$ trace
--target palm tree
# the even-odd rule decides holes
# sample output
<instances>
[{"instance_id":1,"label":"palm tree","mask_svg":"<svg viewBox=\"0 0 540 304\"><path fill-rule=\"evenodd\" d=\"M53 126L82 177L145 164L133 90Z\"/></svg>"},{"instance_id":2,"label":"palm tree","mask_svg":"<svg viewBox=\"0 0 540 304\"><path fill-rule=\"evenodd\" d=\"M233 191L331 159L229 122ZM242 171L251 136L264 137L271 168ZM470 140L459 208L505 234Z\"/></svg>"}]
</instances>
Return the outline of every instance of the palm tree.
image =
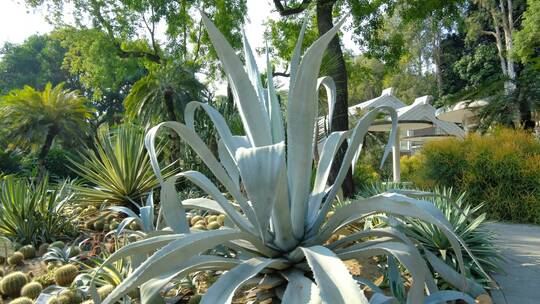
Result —
<instances>
[{"instance_id":1,"label":"palm tree","mask_svg":"<svg viewBox=\"0 0 540 304\"><path fill-rule=\"evenodd\" d=\"M9 130L7 137L11 145L23 148L29 148L35 151L39 150L38 159L41 168L45 159L57 137L71 140L81 138L81 134L88 126L88 120L92 115L92 111L87 105L87 100L76 91L64 89L63 83L54 87L48 82L43 91L39 91L27 85L22 89L13 90L0 100L0 120L2 125Z\"/></svg>"},{"instance_id":2,"label":"palm tree","mask_svg":"<svg viewBox=\"0 0 540 304\"><path fill-rule=\"evenodd\" d=\"M124 102L126 110L126 115L131 119L136 119L144 124L157 122L166 120L171 121L183 121L183 111L186 104L194 100L201 100L206 99L206 88L195 76L195 72L188 66L179 66L173 63L163 67L161 66L155 69L149 71L148 75L140 79L134 84Z\"/></svg>"}]
</instances>

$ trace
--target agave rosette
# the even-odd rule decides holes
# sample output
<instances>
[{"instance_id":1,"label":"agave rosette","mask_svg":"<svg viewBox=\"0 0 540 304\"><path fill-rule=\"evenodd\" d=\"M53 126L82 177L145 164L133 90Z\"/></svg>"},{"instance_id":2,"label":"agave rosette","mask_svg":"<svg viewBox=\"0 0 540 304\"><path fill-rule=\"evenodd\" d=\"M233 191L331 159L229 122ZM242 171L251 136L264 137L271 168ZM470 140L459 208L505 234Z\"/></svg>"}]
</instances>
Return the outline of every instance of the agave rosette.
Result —
<instances>
[{"instance_id":1,"label":"agave rosette","mask_svg":"<svg viewBox=\"0 0 540 304\"><path fill-rule=\"evenodd\" d=\"M332 99L334 94L332 78L318 78L322 58L327 45L343 23L344 18L332 29L322 36L301 56L303 28L292 58L286 124L285 128L272 77L268 77L267 84L264 89L249 43L244 38L245 68L234 50L210 20L203 14L202 19L230 82L236 105L242 120L246 136L233 136L224 119L217 110L205 103L193 102L187 105L185 115L186 123L164 122L151 129L145 139L154 171L161 183L161 212L172 233L148 238L121 248L105 262L109 263L134 255L148 255L147 259L102 302L114 303L131 290L140 286L142 303L157 303L161 289L173 279L200 270L227 270L202 297L201 303L231 303L234 294L243 284L262 278L272 281L273 292L284 303L384 303L394 300L380 293L374 285L367 283L376 292L369 301L363 293L361 279L353 278L342 261L374 255L392 255L405 267L413 280L407 296L407 303L432 303L459 298L473 300L462 292L438 291L427 266L415 245L403 233L391 228L362 231L330 244L326 241L342 227L375 213L386 213L396 217L414 217L439 227L451 242L464 273L459 239L442 213L429 203L396 193L385 193L357 201L336 210L328 221L326 216L354 158L361 148L369 126L381 112L388 112L393 121L393 133L397 130L396 112L386 107L374 109L363 116L352 130L332 133L326 139L316 166L315 181L311 186L319 87L323 85ZM166 179L161 176L154 141L161 128L170 128L199 155L232 199L228 199L208 177L196 171L182 172ZM209 210L225 214L232 224L227 228L212 231L192 232L187 222L185 208ZM197 109L203 109L213 122L219 135L219 160L215 157L194 129L194 114ZM174 185L181 177L194 183L208 194L208 198L180 200ZM333 184L329 185L329 174L337 151L345 140L349 143L343 162ZM233 258L210 255L209 250L219 245L227 246L244 253ZM457 285L466 292L470 289L462 276ZM388 142L384 157L389 153L392 142ZM268 75L272 72L267 55ZM447 273L459 278L459 273Z\"/></svg>"}]
</instances>

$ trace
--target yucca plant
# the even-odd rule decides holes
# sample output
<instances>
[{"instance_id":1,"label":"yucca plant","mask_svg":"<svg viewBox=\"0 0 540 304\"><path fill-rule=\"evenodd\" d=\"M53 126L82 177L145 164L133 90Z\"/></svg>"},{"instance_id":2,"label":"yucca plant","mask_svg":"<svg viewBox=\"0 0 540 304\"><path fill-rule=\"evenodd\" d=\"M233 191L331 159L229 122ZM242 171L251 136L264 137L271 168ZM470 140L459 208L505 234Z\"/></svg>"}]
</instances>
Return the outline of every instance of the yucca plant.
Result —
<instances>
[{"instance_id":1,"label":"yucca plant","mask_svg":"<svg viewBox=\"0 0 540 304\"><path fill-rule=\"evenodd\" d=\"M63 264L66 264L77 261L79 258L78 254L80 253L80 249L75 246L65 246L64 248L54 247L49 247L48 251L43 255L42 260L47 261L59 262Z\"/></svg>"},{"instance_id":2,"label":"yucca plant","mask_svg":"<svg viewBox=\"0 0 540 304\"><path fill-rule=\"evenodd\" d=\"M72 201L73 195L70 182L64 182L57 185L49 184L48 176L44 176L38 181L32 182L25 179L12 176L6 176L0 180L0 233L3 235L23 244L32 244L36 245L45 242L49 242L73 232L72 215L68 214L65 209L68 204Z\"/></svg>"},{"instance_id":3,"label":"yucca plant","mask_svg":"<svg viewBox=\"0 0 540 304\"><path fill-rule=\"evenodd\" d=\"M81 155L81 161L71 161L74 171L91 184L84 186L76 186L77 191L82 203L100 205L104 203L110 205L125 205L133 208L142 202L149 191L159 185L158 179L153 175L148 156L144 148L144 130L134 125L124 124L111 131L107 126L102 126L98 131L97 138L95 144L95 150L89 149Z\"/></svg>"},{"instance_id":4,"label":"yucca plant","mask_svg":"<svg viewBox=\"0 0 540 304\"><path fill-rule=\"evenodd\" d=\"M317 114L318 84L333 81L329 78L317 79L325 48L345 19L319 38L300 58L303 29L292 59L286 125L284 129L272 77L268 77L266 89L262 85L256 64L248 43L244 38L246 70L238 56L212 22L203 14L202 20L230 81L236 103L247 136L233 136L221 115L208 104L193 102L186 106L186 124L165 121L149 131L145 141L155 173L160 181L162 214L172 233L141 240L121 248L105 261L105 265L131 256L144 255L149 256L102 303L115 303L131 290L141 286L142 303L160 303L160 291L169 281L192 272L206 270L227 270L201 298L203 304L230 303L236 291L246 283L261 282L261 287L254 290L285 303L369 303L361 287L366 280L353 278L342 261L374 255L393 255L407 270L412 280L407 296L407 303L433 303L460 298L472 304L474 299L464 293L455 291L438 291L425 260L410 239L398 230L390 228L361 231L328 245L327 240L339 229L374 213L385 213L404 218L413 217L437 226L448 238L457 255L461 273L465 273L460 244L464 243L453 231L451 225L441 212L431 203L394 193L385 193L357 201L336 210L329 220L325 220L355 154L361 147L368 128L380 112L389 112L393 120L393 133L398 128L394 109L384 107L375 109L365 114L350 131L332 133L327 137L316 166L314 183L311 188L315 123ZM171 129L200 156L232 200L228 199L209 178L198 172L188 171L166 178L161 173L154 144L158 132L162 127ZM184 208L198 208L226 214L235 227L199 232L190 231ZM216 159L194 129L193 118L197 108L204 110L214 123L220 137L220 160ZM210 198L180 200L175 189L176 181L183 177L204 190ZM335 154L346 139L350 142L334 184L326 185ZM465 278L452 269L444 269L440 275L454 277L456 286L466 292L471 291ZM234 248L237 253L233 258L210 254L209 250L219 245ZM370 302L383 303L393 299L375 290ZM442 260L435 258L428 263L439 270ZM272 75L271 64L267 59L267 74ZM389 153L390 141L384 156Z\"/></svg>"}]
</instances>

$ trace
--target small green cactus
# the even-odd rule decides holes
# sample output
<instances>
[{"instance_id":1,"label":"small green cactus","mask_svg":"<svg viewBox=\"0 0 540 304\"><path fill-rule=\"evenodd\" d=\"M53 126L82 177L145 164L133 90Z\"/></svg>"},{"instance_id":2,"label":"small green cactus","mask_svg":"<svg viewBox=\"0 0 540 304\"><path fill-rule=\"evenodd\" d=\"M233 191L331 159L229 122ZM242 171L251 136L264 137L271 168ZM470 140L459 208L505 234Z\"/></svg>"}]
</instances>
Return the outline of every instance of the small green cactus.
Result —
<instances>
[{"instance_id":1,"label":"small green cactus","mask_svg":"<svg viewBox=\"0 0 540 304\"><path fill-rule=\"evenodd\" d=\"M80 303L84 300L83 299L81 295L77 290L72 290L68 289L61 292L58 297L59 304L65 304L63 303L70 304Z\"/></svg>"},{"instance_id":2,"label":"small green cactus","mask_svg":"<svg viewBox=\"0 0 540 304\"><path fill-rule=\"evenodd\" d=\"M28 278L25 273L19 272L13 272L4 277L0 282L0 289L2 293L13 298L19 296L22 288L28 283Z\"/></svg>"},{"instance_id":3,"label":"small green cactus","mask_svg":"<svg viewBox=\"0 0 540 304\"><path fill-rule=\"evenodd\" d=\"M109 284L110 285L105 285L98 288L97 292L101 300L105 299L114 289L115 288L114 286Z\"/></svg>"},{"instance_id":4,"label":"small green cactus","mask_svg":"<svg viewBox=\"0 0 540 304\"><path fill-rule=\"evenodd\" d=\"M140 224L136 221L132 221L129 225L129 227L130 229L135 231L136 230L141 230L141 228Z\"/></svg>"},{"instance_id":5,"label":"small green cactus","mask_svg":"<svg viewBox=\"0 0 540 304\"><path fill-rule=\"evenodd\" d=\"M70 251L68 257L71 258L76 256L80 254L81 252L80 248L76 246L70 246Z\"/></svg>"},{"instance_id":6,"label":"small green cactus","mask_svg":"<svg viewBox=\"0 0 540 304\"><path fill-rule=\"evenodd\" d=\"M50 247L54 247L62 249L66 246L64 242L62 241L56 241L52 243L51 242Z\"/></svg>"},{"instance_id":7,"label":"small green cactus","mask_svg":"<svg viewBox=\"0 0 540 304\"><path fill-rule=\"evenodd\" d=\"M22 296L25 297L32 299L36 299L40 294L43 288L41 284L37 282L30 282L23 286L21 293Z\"/></svg>"},{"instance_id":8,"label":"small green cactus","mask_svg":"<svg viewBox=\"0 0 540 304\"><path fill-rule=\"evenodd\" d=\"M110 224L109 223L109 228L110 230L114 230L118 228L119 224L119 222L115 220L112 220Z\"/></svg>"},{"instance_id":9,"label":"small green cactus","mask_svg":"<svg viewBox=\"0 0 540 304\"><path fill-rule=\"evenodd\" d=\"M10 302L10 304L33 304L34 302L33 300L27 297L20 297Z\"/></svg>"},{"instance_id":10,"label":"small green cactus","mask_svg":"<svg viewBox=\"0 0 540 304\"><path fill-rule=\"evenodd\" d=\"M35 257L36 255L36 248L32 245L25 245L25 246L20 247L18 251L22 253L24 257L24 259L30 259Z\"/></svg>"},{"instance_id":11,"label":"small green cactus","mask_svg":"<svg viewBox=\"0 0 540 304\"><path fill-rule=\"evenodd\" d=\"M55 281L57 285L62 286L69 286L73 281L78 274L78 269L75 265L68 264L56 269L55 274Z\"/></svg>"},{"instance_id":12,"label":"small green cactus","mask_svg":"<svg viewBox=\"0 0 540 304\"><path fill-rule=\"evenodd\" d=\"M210 230L216 230L220 228L220 224L218 222L214 221L210 222L207 226L207 228Z\"/></svg>"},{"instance_id":13,"label":"small green cactus","mask_svg":"<svg viewBox=\"0 0 540 304\"><path fill-rule=\"evenodd\" d=\"M14 252L11 256L8 257L8 264L12 266L22 265L23 264L24 256L22 253L17 251L18 252Z\"/></svg>"},{"instance_id":14,"label":"small green cactus","mask_svg":"<svg viewBox=\"0 0 540 304\"><path fill-rule=\"evenodd\" d=\"M105 227L105 221L103 219L99 219L94 222L94 229L97 231L103 231Z\"/></svg>"},{"instance_id":15,"label":"small green cactus","mask_svg":"<svg viewBox=\"0 0 540 304\"><path fill-rule=\"evenodd\" d=\"M47 253L48 250L50 245L47 243L43 243L38 247L37 254L38 256L42 256L46 253Z\"/></svg>"},{"instance_id":16,"label":"small green cactus","mask_svg":"<svg viewBox=\"0 0 540 304\"><path fill-rule=\"evenodd\" d=\"M49 298L46 304L60 304L59 300L58 302L58 297L54 296L50 298Z\"/></svg>"},{"instance_id":17,"label":"small green cactus","mask_svg":"<svg viewBox=\"0 0 540 304\"><path fill-rule=\"evenodd\" d=\"M93 220L90 220L86 221L84 225L86 229L92 230L93 228L94 230L94 225L95 221Z\"/></svg>"}]
</instances>

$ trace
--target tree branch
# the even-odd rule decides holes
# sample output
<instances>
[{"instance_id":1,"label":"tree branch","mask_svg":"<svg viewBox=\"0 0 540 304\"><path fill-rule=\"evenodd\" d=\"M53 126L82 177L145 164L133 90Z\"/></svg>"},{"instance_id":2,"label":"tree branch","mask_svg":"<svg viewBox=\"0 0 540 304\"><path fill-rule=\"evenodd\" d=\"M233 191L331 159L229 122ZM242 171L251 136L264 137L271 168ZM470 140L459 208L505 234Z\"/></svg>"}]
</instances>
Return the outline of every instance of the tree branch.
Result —
<instances>
[{"instance_id":1,"label":"tree branch","mask_svg":"<svg viewBox=\"0 0 540 304\"><path fill-rule=\"evenodd\" d=\"M111 24L106 20L101 13L99 6L95 1L92 1L92 7L94 11L95 16L97 19L105 29L117 50L118 56L122 58L145 58L156 63L161 63L161 58L158 54L150 53L143 51L127 51L122 49L121 45L115 37Z\"/></svg>"},{"instance_id":2,"label":"tree branch","mask_svg":"<svg viewBox=\"0 0 540 304\"><path fill-rule=\"evenodd\" d=\"M273 0L274 3L276 8L282 17L283 16L287 16L297 14L302 12L306 9L307 9L309 5L311 2L311 0L303 0L298 6L294 7L284 7L280 0Z\"/></svg>"},{"instance_id":3,"label":"tree branch","mask_svg":"<svg viewBox=\"0 0 540 304\"><path fill-rule=\"evenodd\" d=\"M273 71L272 76L289 77L290 77L290 74L285 72L274 72Z\"/></svg>"}]
</instances>

